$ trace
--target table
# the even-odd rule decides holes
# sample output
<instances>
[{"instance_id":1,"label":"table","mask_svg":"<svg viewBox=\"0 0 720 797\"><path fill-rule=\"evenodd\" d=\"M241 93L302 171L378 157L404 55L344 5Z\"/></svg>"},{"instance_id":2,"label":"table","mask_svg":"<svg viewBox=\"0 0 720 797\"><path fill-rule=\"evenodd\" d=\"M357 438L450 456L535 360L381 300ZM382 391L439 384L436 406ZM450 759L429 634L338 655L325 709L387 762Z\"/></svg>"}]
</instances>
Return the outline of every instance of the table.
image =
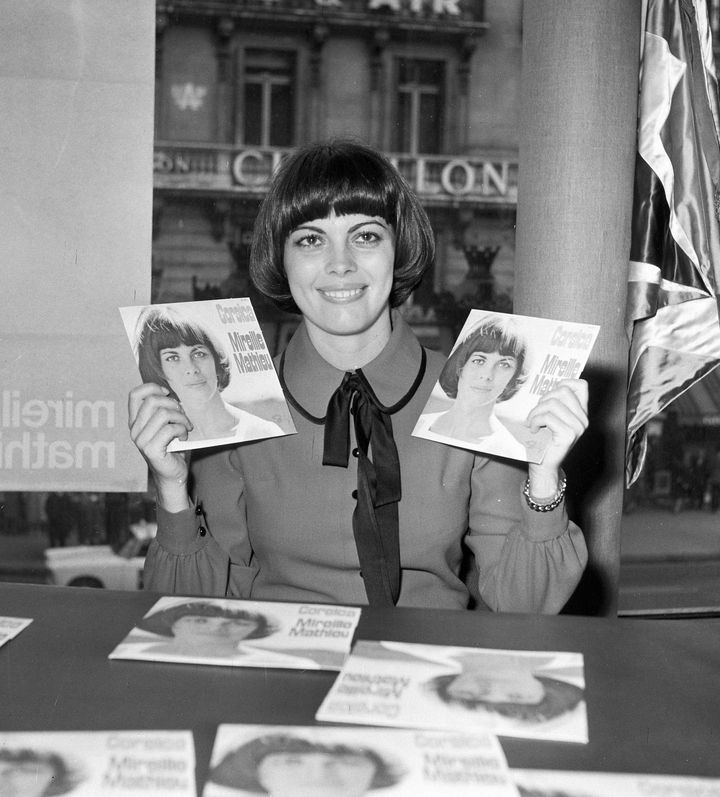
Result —
<instances>
[{"instance_id":1,"label":"table","mask_svg":"<svg viewBox=\"0 0 720 797\"><path fill-rule=\"evenodd\" d=\"M510 767L720 776L720 618L668 619L508 615L440 610L403 609L383 610L365 608L358 625L357 638L518 649L579 651L584 654L590 743L585 745L501 738ZM21 584L0 584L0 615L34 618L31 625L0 649L0 730L33 730L192 729L195 737L198 785L205 782L216 726L224 723L314 724L314 714L334 679L335 673L233 668L106 659L109 653L160 596L149 592L121 592Z\"/></svg>"}]
</instances>

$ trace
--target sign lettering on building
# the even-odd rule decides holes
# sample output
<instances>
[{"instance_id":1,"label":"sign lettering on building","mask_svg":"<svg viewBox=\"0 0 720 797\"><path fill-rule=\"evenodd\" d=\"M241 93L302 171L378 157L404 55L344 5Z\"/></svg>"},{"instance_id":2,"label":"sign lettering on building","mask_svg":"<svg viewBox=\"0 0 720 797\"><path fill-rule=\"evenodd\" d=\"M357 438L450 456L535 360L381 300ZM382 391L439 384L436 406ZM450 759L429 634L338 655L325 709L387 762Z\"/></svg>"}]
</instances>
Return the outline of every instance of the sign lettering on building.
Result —
<instances>
[{"instance_id":1,"label":"sign lettering on building","mask_svg":"<svg viewBox=\"0 0 720 797\"><path fill-rule=\"evenodd\" d=\"M200 188L232 193L263 196L272 175L285 154L284 150L253 148L238 151L223 148L177 147L168 145L155 147L154 171L156 188L185 188L189 190ZM517 197L517 161L454 155L428 156L391 155L391 160L422 199L441 204L469 203L478 201L515 204Z\"/></svg>"},{"instance_id":2,"label":"sign lettering on building","mask_svg":"<svg viewBox=\"0 0 720 797\"><path fill-rule=\"evenodd\" d=\"M459 15L460 11L459 4L460 0L368 0L368 10L388 9L397 12L407 9L414 13L420 14L424 11L429 10L436 14L448 13L454 15ZM320 4L319 0L315 1Z\"/></svg>"},{"instance_id":3,"label":"sign lettering on building","mask_svg":"<svg viewBox=\"0 0 720 797\"><path fill-rule=\"evenodd\" d=\"M199 86L189 82L184 84L176 84L171 86L171 95L176 106L181 110L199 111L203 104L208 89L204 86Z\"/></svg>"},{"instance_id":4,"label":"sign lettering on building","mask_svg":"<svg viewBox=\"0 0 720 797\"><path fill-rule=\"evenodd\" d=\"M303 3L294 2L289 4L286 0L260 0L262 5L277 8L289 7L294 9L301 5L326 9L331 9L351 11L377 11L398 13L411 13L417 15L444 15L461 16L464 5L468 11L472 11L474 0L307 0Z\"/></svg>"}]
</instances>

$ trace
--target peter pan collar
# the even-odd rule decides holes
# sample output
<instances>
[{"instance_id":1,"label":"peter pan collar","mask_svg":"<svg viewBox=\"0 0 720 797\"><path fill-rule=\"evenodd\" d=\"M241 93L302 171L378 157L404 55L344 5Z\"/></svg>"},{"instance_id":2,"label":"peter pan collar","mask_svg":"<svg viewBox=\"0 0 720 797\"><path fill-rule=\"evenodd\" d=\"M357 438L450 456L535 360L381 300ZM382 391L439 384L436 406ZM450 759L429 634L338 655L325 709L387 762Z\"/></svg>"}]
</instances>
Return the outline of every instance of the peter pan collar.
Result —
<instances>
[{"instance_id":1,"label":"peter pan collar","mask_svg":"<svg viewBox=\"0 0 720 797\"><path fill-rule=\"evenodd\" d=\"M300 404L305 413L318 418L324 418L330 397L337 388L346 372L336 368L323 359L312 344L303 321L294 334L280 360L279 366L280 380L290 397L291 403ZM392 331L388 343L378 356L360 369L370 384L379 401L389 407L409 398L408 391L414 392L419 384L419 372L425 361L421 345L405 320L397 310L392 310Z\"/></svg>"}]
</instances>

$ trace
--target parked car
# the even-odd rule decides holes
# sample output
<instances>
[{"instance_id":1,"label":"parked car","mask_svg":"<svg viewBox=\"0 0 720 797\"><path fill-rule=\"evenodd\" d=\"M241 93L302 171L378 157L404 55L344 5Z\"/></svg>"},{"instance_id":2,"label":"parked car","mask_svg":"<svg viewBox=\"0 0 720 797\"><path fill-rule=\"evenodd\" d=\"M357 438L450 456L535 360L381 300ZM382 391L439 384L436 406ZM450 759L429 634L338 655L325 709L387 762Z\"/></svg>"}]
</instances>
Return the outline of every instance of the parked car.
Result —
<instances>
[{"instance_id":1,"label":"parked car","mask_svg":"<svg viewBox=\"0 0 720 797\"><path fill-rule=\"evenodd\" d=\"M150 543L156 532L156 524L142 521L130 526L131 533L123 544L116 549L109 545L87 545L49 548L45 550L45 561L54 584L64 586L105 588L120 590L136 590L142 588L142 575L145 557Z\"/></svg>"}]
</instances>

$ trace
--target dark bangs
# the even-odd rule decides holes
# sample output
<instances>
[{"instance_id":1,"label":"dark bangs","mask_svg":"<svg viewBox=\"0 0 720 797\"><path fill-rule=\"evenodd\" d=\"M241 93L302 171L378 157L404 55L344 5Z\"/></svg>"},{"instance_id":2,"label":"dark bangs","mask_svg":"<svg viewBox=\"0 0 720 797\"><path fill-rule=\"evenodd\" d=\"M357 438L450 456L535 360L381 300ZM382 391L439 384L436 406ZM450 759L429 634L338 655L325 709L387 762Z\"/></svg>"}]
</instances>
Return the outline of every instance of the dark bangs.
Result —
<instances>
[{"instance_id":1,"label":"dark bangs","mask_svg":"<svg viewBox=\"0 0 720 797\"><path fill-rule=\"evenodd\" d=\"M218 388L222 391L230 382L230 370L228 361L223 351L215 343L200 325L184 318L164 308L152 307L140 317L136 348L140 373L143 382L152 382L168 387L162 368L160 353L163 349L170 349L182 345L190 346L202 345L208 348L213 357L218 378Z\"/></svg>"},{"instance_id":2,"label":"dark bangs","mask_svg":"<svg viewBox=\"0 0 720 797\"><path fill-rule=\"evenodd\" d=\"M255 287L284 310L299 313L290 291L283 263L284 247L289 234L299 225L313 220L326 218L332 213L341 216L355 213L383 219L393 227L395 235L394 281L389 300L391 308L403 303L418 284L434 257L434 239L428 218L418 199L390 161L376 150L358 142L337 140L299 148L282 162L256 217L250 259L250 276Z\"/></svg>"},{"instance_id":3,"label":"dark bangs","mask_svg":"<svg viewBox=\"0 0 720 797\"><path fill-rule=\"evenodd\" d=\"M158 352L166 348L172 348L179 345L193 346L202 345L213 348L206 333L189 321L181 320L176 321L169 318L158 318L152 330L154 348Z\"/></svg>"},{"instance_id":4,"label":"dark bangs","mask_svg":"<svg viewBox=\"0 0 720 797\"><path fill-rule=\"evenodd\" d=\"M467 341L468 345L466 349L468 356L474 351L486 353L497 352L504 356L511 356L520 361L524 360L525 352L525 344L519 337L507 330L495 325L490 325L485 328L481 328L472 338Z\"/></svg>"},{"instance_id":5,"label":"dark bangs","mask_svg":"<svg viewBox=\"0 0 720 797\"><path fill-rule=\"evenodd\" d=\"M283 246L288 235L296 226L314 219L325 218L333 212L337 215L360 214L379 217L396 226L399 188L394 173L375 157L365 157L356 150L349 152L338 146L324 146L317 149L295 163L285 174L284 196L290 200L281 208L275 229L276 245Z\"/></svg>"}]
</instances>

